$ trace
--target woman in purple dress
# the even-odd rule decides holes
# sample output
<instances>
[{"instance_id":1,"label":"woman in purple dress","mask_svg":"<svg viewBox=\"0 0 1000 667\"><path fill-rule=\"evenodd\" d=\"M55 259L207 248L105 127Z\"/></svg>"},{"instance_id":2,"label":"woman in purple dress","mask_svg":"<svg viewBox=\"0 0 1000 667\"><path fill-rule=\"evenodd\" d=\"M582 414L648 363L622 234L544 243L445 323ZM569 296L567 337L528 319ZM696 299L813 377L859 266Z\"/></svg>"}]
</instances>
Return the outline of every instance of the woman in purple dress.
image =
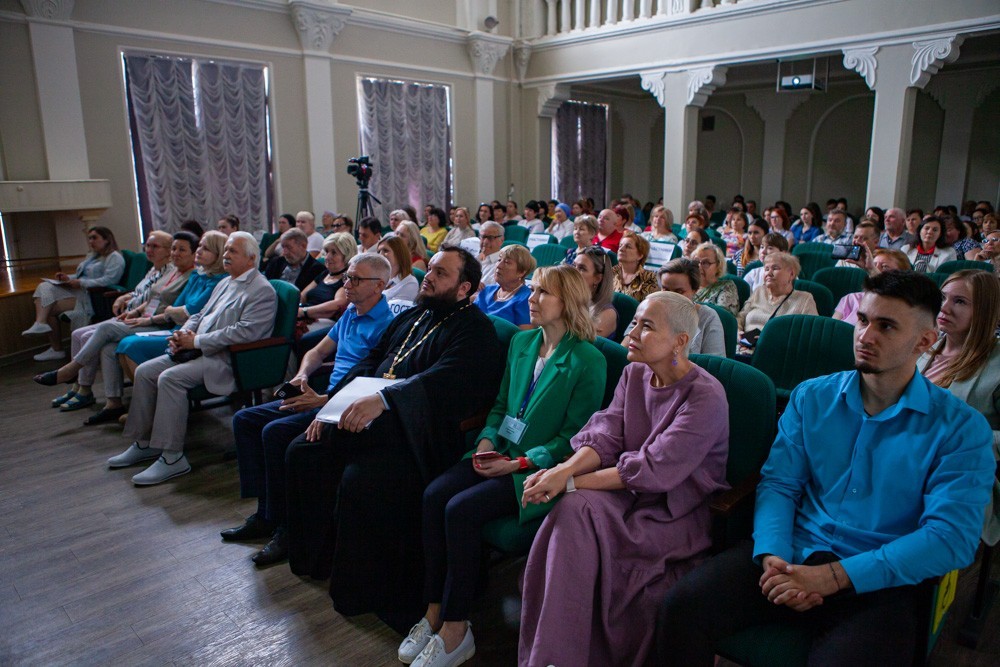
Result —
<instances>
[{"instance_id":1,"label":"woman in purple dress","mask_svg":"<svg viewBox=\"0 0 1000 667\"><path fill-rule=\"evenodd\" d=\"M687 359L687 345L699 322L692 302L674 293L656 292L640 303L633 329L626 338L629 360L609 408L595 414L571 442L575 454L565 462L527 478L522 502L544 502L564 493L541 527L533 543L525 570L519 654L520 665L644 665L651 650L657 605L673 583L697 564L711 544L709 501L713 493L726 489L725 474L728 445L728 403L720 382Z\"/></svg>"}]
</instances>

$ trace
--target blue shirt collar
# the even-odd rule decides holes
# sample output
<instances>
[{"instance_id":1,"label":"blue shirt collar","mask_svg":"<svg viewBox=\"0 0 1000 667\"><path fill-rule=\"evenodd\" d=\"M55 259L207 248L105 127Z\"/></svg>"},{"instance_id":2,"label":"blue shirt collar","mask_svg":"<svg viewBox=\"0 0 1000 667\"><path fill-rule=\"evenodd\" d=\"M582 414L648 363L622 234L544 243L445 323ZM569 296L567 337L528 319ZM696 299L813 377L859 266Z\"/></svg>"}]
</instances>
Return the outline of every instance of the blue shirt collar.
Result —
<instances>
[{"instance_id":1,"label":"blue shirt collar","mask_svg":"<svg viewBox=\"0 0 1000 667\"><path fill-rule=\"evenodd\" d=\"M915 370L913 377L896 403L874 416L867 416L864 409L860 388L861 376L860 372L856 371L845 373L840 388L840 395L850 409L870 419L877 421L882 421L890 419L896 416L905 409L927 414L931 413L931 403L929 386L929 381Z\"/></svg>"},{"instance_id":2,"label":"blue shirt collar","mask_svg":"<svg viewBox=\"0 0 1000 667\"><path fill-rule=\"evenodd\" d=\"M346 309L355 311L351 314L356 318L379 318L389 311L389 307L386 299L383 293L378 303L363 315L358 315L356 306L351 302Z\"/></svg>"}]
</instances>

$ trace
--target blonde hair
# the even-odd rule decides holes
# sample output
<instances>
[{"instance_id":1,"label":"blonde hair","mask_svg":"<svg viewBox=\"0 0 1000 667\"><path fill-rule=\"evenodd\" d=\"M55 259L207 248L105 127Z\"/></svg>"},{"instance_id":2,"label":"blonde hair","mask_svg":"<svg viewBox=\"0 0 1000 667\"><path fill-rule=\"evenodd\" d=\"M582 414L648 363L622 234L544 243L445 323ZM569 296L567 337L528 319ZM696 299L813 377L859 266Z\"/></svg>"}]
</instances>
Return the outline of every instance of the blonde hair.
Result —
<instances>
[{"instance_id":1,"label":"blonde hair","mask_svg":"<svg viewBox=\"0 0 1000 667\"><path fill-rule=\"evenodd\" d=\"M1000 279L995 274L980 270L962 270L951 275L942 286L942 291L948 284L960 280L964 281L972 292L972 314L969 330L959 355L945 367L945 371L937 383L940 387L947 388L953 383L971 379L987 364L996 344L995 332L1000 316ZM931 354L931 362L943 349L945 345L939 345Z\"/></svg>"},{"instance_id":2,"label":"blonde hair","mask_svg":"<svg viewBox=\"0 0 1000 667\"><path fill-rule=\"evenodd\" d=\"M777 262L784 268L793 270L793 280L797 278L801 270L801 265L798 257L786 252L774 252L768 254L765 260L765 264L769 261L773 261Z\"/></svg>"},{"instance_id":3,"label":"blonde hair","mask_svg":"<svg viewBox=\"0 0 1000 667\"><path fill-rule=\"evenodd\" d=\"M597 219L593 215L587 214L583 214L576 216L573 222L575 227L577 225L583 225L591 230L592 234L596 234L598 229Z\"/></svg>"},{"instance_id":4,"label":"blonde hair","mask_svg":"<svg viewBox=\"0 0 1000 667\"><path fill-rule=\"evenodd\" d=\"M559 266L542 267L537 269L533 277L534 284L562 300L563 304L562 320L571 334L581 340L593 342L596 336L594 322L590 313L590 292L580 272L573 266L564 264Z\"/></svg>"},{"instance_id":5,"label":"blonde hair","mask_svg":"<svg viewBox=\"0 0 1000 667\"><path fill-rule=\"evenodd\" d=\"M224 234L216 230L209 230L204 233L199 241L199 245L203 244L206 249L214 253L216 257L215 261L210 265L203 268L205 273L209 275L215 275L223 272L223 259L224 247L228 237Z\"/></svg>"},{"instance_id":6,"label":"blonde hair","mask_svg":"<svg viewBox=\"0 0 1000 667\"><path fill-rule=\"evenodd\" d=\"M415 222L408 220L403 220L398 223L396 230L398 234L399 228L403 228L407 229L405 242L410 252L411 256L417 256L423 259L426 255L426 249L421 238L419 229Z\"/></svg>"},{"instance_id":7,"label":"blonde hair","mask_svg":"<svg viewBox=\"0 0 1000 667\"><path fill-rule=\"evenodd\" d=\"M519 272L525 275L535 269L536 265L536 261L526 247L518 244L513 244L501 248L500 253L500 258L511 257L514 261Z\"/></svg>"},{"instance_id":8,"label":"blonde hair","mask_svg":"<svg viewBox=\"0 0 1000 667\"><path fill-rule=\"evenodd\" d=\"M412 274L412 265L410 253L406 243L403 239L395 235L390 235L385 237L376 245L379 250L383 245L387 246L393 254L397 264L400 278L404 278Z\"/></svg>"},{"instance_id":9,"label":"blonde hair","mask_svg":"<svg viewBox=\"0 0 1000 667\"><path fill-rule=\"evenodd\" d=\"M336 248L343 255L344 259L345 265L357 254L357 244L352 234L345 232L335 232L326 237L323 244L323 250L328 253L331 248Z\"/></svg>"},{"instance_id":10,"label":"blonde hair","mask_svg":"<svg viewBox=\"0 0 1000 667\"><path fill-rule=\"evenodd\" d=\"M662 211L664 214L668 228L672 227L674 220L673 214L671 210L662 205L657 205L651 210L649 218L651 220L657 213ZM671 233L674 230L670 229Z\"/></svg>"},{"instance_id":11,"label":"blonde hair","mask_svg":"<svg viewBox=\"0 0 1000 667\"><path fill-rule=\"evenodd\" d=\"M688 341L682 352L686 357L688 348L698 329L699 319L698 313L694 303L685 296L672 292L660 291L650 294L645 298L644 302L662 302L666 310L665 322L674 334L684 333L688 335Z\"/></svg>"},{"instance_id":12,"label":"blonde hair","mask_svg":"<svg viewBox=\"0 0 1000 667\"><path fill-rule=\"evenodd\" d=\"M726 258L724 252L714 243L710 241L699 244L692 253L693 256L704 250L711 251L717 260L716 267L716 280L726 273Z\"/></svg>"}]
</instances>

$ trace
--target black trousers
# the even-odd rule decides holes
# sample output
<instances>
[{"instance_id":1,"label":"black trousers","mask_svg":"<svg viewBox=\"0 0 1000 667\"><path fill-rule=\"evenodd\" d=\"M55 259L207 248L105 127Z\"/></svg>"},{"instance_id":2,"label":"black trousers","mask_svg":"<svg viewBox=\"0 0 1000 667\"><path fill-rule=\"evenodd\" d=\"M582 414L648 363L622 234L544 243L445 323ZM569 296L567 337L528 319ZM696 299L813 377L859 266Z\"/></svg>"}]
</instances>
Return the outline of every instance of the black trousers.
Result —
<instances>
[{"instance_id":1,"label":"black trousers","mask_svg":"<svg viewBox=\"0 0 1000 667\"><path fill-rule=\"evenodd\" d=\"M671 589L658 612L656 641L660 664L685 666L712 665L716 642L744 629L774 623L792 623L813 636L808 665L908 665L912 663L917 626L916 608L919 590L916 586L891 588L858 595L846 591L826 598L821 605L801 613L769 602L757 585L763 569L752 561L752 543L746 542L716 556L689 573ZM835 555L824 552L811 555L805 564L815 565L838 560Z\"/></svg>"},{"instance_id":2,"label":"black trousers","mask_svg":"<svg viewBox=\"0 0 1000 667\"><path fill-rule=\"evenodd\" d=\"M423 537L425 568L425 598L428 603L442 603L441 618L445 621L468 620L483 562L482 528L488 521L505 516L516 516L518 509L516 496L510 474L493 478L484 477L475 472L471 459L461 461L433 481L423 494Z\"/></svg>"}]
</instances>

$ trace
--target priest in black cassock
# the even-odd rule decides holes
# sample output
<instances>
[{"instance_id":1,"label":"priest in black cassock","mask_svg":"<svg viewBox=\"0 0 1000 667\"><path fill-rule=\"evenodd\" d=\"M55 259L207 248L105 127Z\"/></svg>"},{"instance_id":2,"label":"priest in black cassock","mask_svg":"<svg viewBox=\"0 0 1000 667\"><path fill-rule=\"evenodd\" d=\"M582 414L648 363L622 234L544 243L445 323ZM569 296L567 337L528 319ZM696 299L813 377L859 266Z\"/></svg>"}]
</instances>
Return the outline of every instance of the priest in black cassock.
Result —
<instances>
[{"instance_id":1,"label":"priest in black cassock","mask_svg":"<svg viewBox=\"0 0 1000 667\"><path fill-rule=\"evenodd\" d=\"M474 256L459 247L445 247L432 258L415 307L402 313L391 323L375 348L342 379L340 387L361 376L404 380L351 404L337 426L313 422L305 434L291 443L287 455L288 554L292 572L321 579L331 576L330 593L336 610L346 615L374 612L404 632L421 611L423 579L421 513L423 490L435 477L459 460L468 448L458 427L462 421L488 409L496 398L506 359L490 319L469 299L478 289L482 269Z\"/></svg>"}]
</instances>

